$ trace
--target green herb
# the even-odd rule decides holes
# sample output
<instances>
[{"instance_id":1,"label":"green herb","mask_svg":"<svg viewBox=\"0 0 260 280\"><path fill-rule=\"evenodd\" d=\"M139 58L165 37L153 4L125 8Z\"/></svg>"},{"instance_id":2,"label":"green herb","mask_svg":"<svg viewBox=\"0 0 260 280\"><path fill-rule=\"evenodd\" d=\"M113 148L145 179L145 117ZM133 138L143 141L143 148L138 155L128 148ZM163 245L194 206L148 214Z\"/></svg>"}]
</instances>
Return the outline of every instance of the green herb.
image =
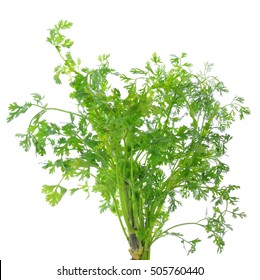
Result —
<instances>
[{"instance_id":1,"label":"green herb","mask_svg":"<svg viewBox=\"0 0 260 280\"><path fill-rule=\"evenodd\" d=\"M70 189L70 195L81 189L88 194L92 191L100 193L102 197L100 212L110 209L118 218L124 234L130 246L129 251L133 259L149 259L151 245L160 238L169 235L179 238L189 253L193 253L201 240L196 237L192 240L187 239L179 230L182 226L196 225L203 229L217 246L220 253L225 245L223 237L233 227L227 222L228 216L241 219L246 216L237 206L238 198L232 193L240 187L236 185L222 185L224 175L229 171L229 167L223 160L227 152L227 144L233 137L226 132L238 115L241 120L250 112L248 108L243 106L244 98L236 97L228 104L221 104L221 97L229 92L224 84L216 77L210 74L212 65L207 63L203 72L194 74L192 70L192 64L185 61L185 52L180 57L172 55L170 61L171 65L168 69L155 52L143 68L134 68L126 75L117 72L109 66L109 55L98 56L99 64L94 70L81 66L80 59L73 59L70 49L74 43L60 32L71 27L73 23L61 20L50 32L47 41L55 47L63 63L55 68L54 80L58 84L62 84L61 75L68 76L72 90L70 96L76 104L74 111L50 107L44 102L44 97L38 94L32 94L32 101L21 105L13 102L9 107L8 122L31 109L37 107L38 111L32 118L25 133L16 135L21 138L20 144L27 152L33 145L36 153L42 156L50 153L51 157L42 167L52 173L59 169L63 176L58 184L43 186L42 191L46 196L46 200L53 206L58 204L68 190L61 185L64 180L77 177L81 182L79 187ZM167 228L166 223L173 212L182 205L182 201L191 197L205 204L208 209L205 216L194 222L185 221ZM68 115L69 122L63 124L50 122L44 117L54 111ZM115 76L122 82L122 89L114 88L109 81L110 76ZM88 185L89 178L94 178L96 183L92 186Z\"/></svg>"}]
</instances>

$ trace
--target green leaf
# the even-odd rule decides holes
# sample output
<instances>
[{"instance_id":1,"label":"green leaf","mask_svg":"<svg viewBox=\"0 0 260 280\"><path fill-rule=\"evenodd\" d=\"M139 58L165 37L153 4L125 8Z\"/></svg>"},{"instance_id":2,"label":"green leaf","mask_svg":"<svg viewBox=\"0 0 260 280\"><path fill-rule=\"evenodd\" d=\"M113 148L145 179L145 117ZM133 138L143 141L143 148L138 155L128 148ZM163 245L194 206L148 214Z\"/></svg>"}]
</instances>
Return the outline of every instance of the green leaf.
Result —
<instances>
[{"instance_id":1,"label":"green leaf","mask_svg":"<svg viewBox=\"0 0 260 280\"><path fill-rule=\"evenodd\" d=\"M74 61L70 52L67 52L65 56L66 56L66 62L65 62L67 66L72 67L76 66L76 62Z\"/></svg>"},{"instance_id":2,"label":"green leaf","mask_svg":"<svg viewBox=\"0 0 260 280\"><path fill-rule=\"evenodd\" d=\"M160 63L162 63L161 58L155 53L153 53L151 60L153 62L157 64Z\"/></svg>"},{"instance_id":3,"label":"green leaf","mask_svg":"<svg viewBox=\"0 0 260 280\"><path fill-rule=\"evenodd\" d=\"M147 71L137 68L133 68L129 71L134 74L139 74L146 75L147 73Z\"/></svg>"},{"instance_id":4,"label":"green leaf","mask_svg":"<svg viewBox=\"0 0 260 280\"><path fill-rule=\"evenodd\" d=\"M102 54L104 55L100 55L98 56L98 60L102 63L107 63L108 60L110 56L109 54Z\"/></svg>"},{"instance_id":5,"label":"green leaf","mask_svg":"<svg viewBox=\"0 0 260 280\"><path fill-rule=\"evenodd\" d=\"M46 196L46 201L52 206L54 206L58 204L64 195L67 191L67 189L58 185L44 185L42 188L42 194L43 192Z\"/></svg>"},{"instance_id":6,"label":"green leaf","mask_svg":"<svg viewBox=\"0 0 260 280\"><path fill-rule=\"evenodd\" d=\"M54 26L58 29L64 29L62 30L66 29L70 29L73 25L73 23L68 21L69 20L60 20L56 26Z\"/></svg>"},{"instance_id":7,"label":"green leaf","mask_svg":"<svg viewBox=\"0 0 260 280\"><path fill-rule=\"evenodd\" d=\"M73 24L70 22L66 20L60 20L58 24L53 27L55 28L49 29L49 37L47 38L47 42L48 42L55 46L59 52L61 49L61 47L68 48L69 48L73 45L73 41L69 40L71 39L64 38L66 37L59 32L62 30L70 29Z\"/></svg>"},{"instance_id":8,"label":"green leaf","mask_svg":"<svg viewBox=\"0 0 260 280\"><path fill-rule=\"evenodd\" d=\"M8 110L9 108L9 115L7 119L7 122L11 122L14 118L16 118L22 114L24 114L32 105L32 103L28 102L27 102L23 105L21 106L19 105L15 102L13 102L13 103L9 105Z\"/></svg>"},{"instance_id":9,"label":"green leaf","mask_svg":"<svg viewBox=\"0 0 260 280\"><path fill-rule=\"evenodd\" d=\"M20 146L22 146L27 153L30 149L32 143L31 138L32 137L28 134L23 134L17 133L16 136L20 138L22 138L24 139L20 141Z\"/></svg>"},{"instance_id":10,"label":"green leaf","mask_svg":"<svg viewBox=\"0 0 260 280\"><path fill-rule=\"evenodd\" d=\"M40 106L44 105L42 103L43 98L44 100L44 96L39 95L41 94L35 93L30 94L33 96L33 100L35 101L37 105L42 105Z\"/></svg>"},{"instance_id":11,"label":"green leaf","mask_svg":"<svg viewBox=\"0 0 260 280\"><path fill-rule=\"evenodd\" d=\"M60 79L60 75L63 74L65 74L64 67L60 65L59 64L56 68L55 66L54 73L55 71L54 77L53 77L56 84L60 84L62 83Z\"/></svg>"},{"instance_id":12,"label":"green leaf","mask_svg":"<svg viewBox=\"0 0 260 280\"><path fill-rule=\"evenodd\" d=\"M179 64L180 60L180 58L173 54L171 56L172 58L170 60L172 64L172 65Z\"/></svg>"},{"instance_id":13,"label":"green leaf","mask_svg":"<svg viewBox=\"0 0 260 280\"><path fill-rule=\"evenodd\" d=\"M62 47L69 48L75 43L69 39L65 39L63 43L62 42Z\"/></svg>"},{"instance_id":14,"label":"green leaf","mask_svg":"<svg viewBox=\"0 0 260 280\"><path fill-rule=\"evenodd\" d=\"M201 242L202 241L198 238L195 239L191 241L190 242L191 246L188 252L189 255L189 253L193 253L197 250L196 249L197 244Z\"/></svg>"},{"instance_id":15,"label":"green leaf","mask_svg":"<svg viewBox=\"0 0 260 280\"><path fill-rule=\"evenodd\" d=\"M77 191L81 189L79 188L73 188L71 189L70 190L70 195L72 195Z\"/></svg>"},{"instance_id":16,"label":"green leaf","mask_svg":"<svg viewBox=\"0 0 260 280\"><path fill-rule=\"evenodd\" d=\"M46 170L49 169L49 173L52 174L55 172L55 167L56 167L54 163L50 160L49 159L47 163L44 163L43 168L44 169Z\"/></svg>"}]
</instances>

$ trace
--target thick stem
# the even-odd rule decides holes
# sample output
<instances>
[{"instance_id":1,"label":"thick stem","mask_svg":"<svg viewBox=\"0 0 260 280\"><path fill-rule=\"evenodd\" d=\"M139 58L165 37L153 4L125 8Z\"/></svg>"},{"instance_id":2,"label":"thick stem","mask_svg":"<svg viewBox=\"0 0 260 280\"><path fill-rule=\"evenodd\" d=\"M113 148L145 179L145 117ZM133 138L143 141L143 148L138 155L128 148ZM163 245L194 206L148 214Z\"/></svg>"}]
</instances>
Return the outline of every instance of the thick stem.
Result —
<instances>
[{"instance_id":1,"label":"thick stem","mask_svg":"<svg viewBox=\"0 0 260 280\"><path fill-rule=\"evenodd\" d=\"M129 251L132 257L132 260L150 260L150 255L151 249L148 245L148 247L143 248L140 250L133 252L133 251L131 248Z\"/></svg>"},{"instance_id":2,"label":"thick stem","mask_svg":"<svg viewBox=\"0 0 260 280\"><path fill-rule=\"evenodd\" d=\"M138 240L136 234L130 234L129 239L130 246L129 253L131 254L132 258L132 260L150 260L150 244L151 243Z\"/></svg>"},{"instance_id":3,"label":"thick stem","mask_svg":"<svg viewBox=\"0 0 260 280\"><path fill-rule=\"evenodd\" d=\"M146 247L146 249L145 247L142 255L140 259L141 260L150 260L150 254L151 248L150 247Z\"/></svg>"}]
</instances>

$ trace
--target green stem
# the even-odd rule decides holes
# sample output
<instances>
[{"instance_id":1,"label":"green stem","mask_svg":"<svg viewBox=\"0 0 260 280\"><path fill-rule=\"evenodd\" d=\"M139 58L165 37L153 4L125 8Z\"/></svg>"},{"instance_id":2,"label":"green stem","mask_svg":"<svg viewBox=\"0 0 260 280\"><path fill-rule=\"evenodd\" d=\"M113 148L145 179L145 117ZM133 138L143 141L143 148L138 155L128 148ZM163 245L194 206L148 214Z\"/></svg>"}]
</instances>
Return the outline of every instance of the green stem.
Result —
<instances>
[{"instance_id":1,"label":"green stem","mask_svg":"<svg viewBox=\"0 0 260 280\"><path fill-rule=\"evenodd\" d=\"M70 72L74 72L75 74L82 75L82 74L73 68L69 65L67 63L67 59L65 59L61 53L61 50L60 52L59 48L56 47L56 51L57 50L59 55L62 59L67 67L72 71Z\"/></svg>"},{"instance_id":2,"label":"green stem","mask_svg":"<svg viewBox=\"0 0 260 280\"><path fill-rule=\"evenodd\" d=\"M196 225L200 226L204 228L206 226L202 224L199 223L202 221L207 219L205 218L204 218L202 219L197 222L189 222L178 224L168 228L169 229L164 230L161 234L153 239L152 242L153 243L160 238L168 234L168 233L171 229L186 225Z\"/></svg>"},{"instance_id":3,"label":"green stem","mask_svg":"<svg viewBox=\"0 0 260 280\"><path fill-rule=\"evenodd\" d=\"M128 232L132 233L132 228L129 217L130 213L129 212L128 199L126 191L127 191L124 179L121 173L120 167L120 163L118 162L115 163L116 172L116 176L117 184L119 192L119 196L122 212ZM118 143L116 149L116 155L118 152ZM117 155L116 156L117 158Z\"/></svg>"},{"instance_id":4,"label":"green stem","mask_svg":"<svg viewBox=\"0 0 260 280\"><path fill-rule=\"evenodd\" d=\"M119 209L118 204L114 195L114 194L111 193L112 198L114 202L117 214L117 216L119 220L121 227L125 236L127 240L128 241L129 241L129 237L128 237L127 233L123 224L123 222L121 218L121 216L119 212Z\"/></svg>"},{"instance_id":5,"label":"green stem","mask_svg":"<svg viewBox=\"0 0 260 280\"><path fill-rule=\"evenodd\" d=\"M53 110L65 113L72 114L79 117L83 117L83 115L73 112L70 111L57 108L46 108L42 106L34 104L33 105L33 106L41 108L42 109L41 113L42 112L50 110Z\"/></svg>"},{"instance_id":6,"label":"green stem","mask_svg":"<svg viewBox=\"0 0 260 280\"><path fill-rule=\"evenodd\" d=\"M140 260L150 260L150 256L151 250L150 246L145 246L144 249L143 254L141 256Z\"/></svg>"},{"instance_id":7,"label":"green stem","mask_svg":"<svg viewBox=\"0 0 260 280\"><path fill-rule=\"evenodd\" d=\"M129 221L129 216L128 205L125 190L125 185L122 181L119 174L118 167L116 167L117 179L117 183L119 192L119 196L121 204L122 212L124 218L128 231L132 232L131 231L131 225Z\"/></svg>"}]
</instances>

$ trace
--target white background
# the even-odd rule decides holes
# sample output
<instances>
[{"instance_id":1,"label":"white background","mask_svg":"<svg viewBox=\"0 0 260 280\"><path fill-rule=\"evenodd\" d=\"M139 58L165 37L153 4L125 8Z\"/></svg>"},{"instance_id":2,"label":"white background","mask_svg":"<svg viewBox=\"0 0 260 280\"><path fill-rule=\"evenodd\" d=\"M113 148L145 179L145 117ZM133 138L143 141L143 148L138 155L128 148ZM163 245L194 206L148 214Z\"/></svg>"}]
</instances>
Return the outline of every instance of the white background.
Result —
<instances>
[{"instance_id":1,"label":"white background","mask_svg":"<svg viewBox=\"0 0 260 280\"><path fill-rule=\"evenodd\" d=\"M3 279L61 279L56 274L56 270L63 265L70 267L80 266L84 267L111 266L123 267L178 266L204 266L206 276L178 276L184 279L217 279L240 278L257 279L259 260L259 195L259 123L260 119L259 100L259 76L260 55L259 30L260 22L258 1L209 1L196 0L168 1L164 0L156 1L100 1L65 1L48 0L42 1L1 1L0 8L0 49L0 129L0 175L0 257L2 261ZM128 247L116 218L110 213L99 214L97 197L86 200L82 192L72 197L67 196L57 207L50 207L41 193L41 186L46 183L54 184L59 180L40 168L41 157L36 158L33 152L26 153L19 147L15 132L24 132L30 116L25 116L10 124L6 125L7 110L8 104L14 101L21 103L30 99L30 93L37 92L47 96L48 103L62 106L69 92L67 85L59 86L55 85L53 79L53 68L60 63L60 59L52 46L45 41L48 34L47 30L61 19L66 19L75 23L69 35L75 42L72 52L77 56L82 58L83 64L90 66L95 65L98 54L111 53L111 65L119 71L127 70L133 67L141 67L155 50L164 60L171 54L188 53L188 60L200 69L206 61L215 63L214 72L223 80L230 91L230 96L239 95L245 97L247 106L251 108L252 114L243 121L235 123L230 133L235 137L229 147L229 157L227 161L232 169L226 178L226 182L240 185L240 207L249 214L246 220L233 221L234 231L227 234L225 250L221 255L217 255L215 246L202 234L205 242L200 244L196 253L188 258L179 241L172 238L165 238L152 247L152 260L148 262L129 262ZM191 213L196 216L196 205L192 204L186 207L184 212L179 211L176 219L183 220Z\"/></svg>"}]
</instances>

